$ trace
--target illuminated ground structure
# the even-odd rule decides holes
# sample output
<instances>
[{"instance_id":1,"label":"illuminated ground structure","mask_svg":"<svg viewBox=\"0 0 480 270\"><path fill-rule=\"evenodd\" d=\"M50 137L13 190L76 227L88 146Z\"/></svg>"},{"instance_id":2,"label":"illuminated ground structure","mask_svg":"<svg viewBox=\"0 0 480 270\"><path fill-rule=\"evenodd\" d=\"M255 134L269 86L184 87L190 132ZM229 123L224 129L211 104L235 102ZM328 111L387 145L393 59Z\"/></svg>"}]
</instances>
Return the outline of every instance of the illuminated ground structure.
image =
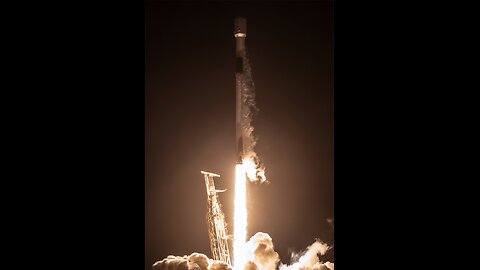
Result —
<instances>
[{"instance_id":1,"label":"illuminated ground structure","mask_svg":"<svg viewBox=\"0 0 480 270\"><path fill-rule=\"evenodd\" d=\"M216 190L214 184L214 177L220 177L220 175L203 171L200 172L204 174L204 176L207 192L208 208L207 219L210 244L213 259L217 260L222 261L231 265L230 256L228 246L228 237L227 228L224 219L224 215L221 208L217 195L218 192L223 192L226 190Z\"/></svg>"}]
</instances>

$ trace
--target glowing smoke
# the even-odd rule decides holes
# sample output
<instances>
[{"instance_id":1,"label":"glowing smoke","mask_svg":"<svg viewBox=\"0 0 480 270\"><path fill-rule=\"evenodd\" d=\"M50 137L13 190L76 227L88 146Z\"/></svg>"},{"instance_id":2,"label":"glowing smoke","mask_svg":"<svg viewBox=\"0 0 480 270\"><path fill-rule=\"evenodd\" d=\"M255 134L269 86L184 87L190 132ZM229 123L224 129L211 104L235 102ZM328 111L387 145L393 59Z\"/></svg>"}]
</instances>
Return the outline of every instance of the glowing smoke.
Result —
<instances>
[{"instance_id":1,"label":"glowing smoke","mask_svg":"<svg viewBox=\"0 0 480 270\"><path fill-rule=\"evenodd\" d=\"M232 270L231 266L221 261L217 261L209 258L205 255L200 253L192 253L191 255L182 257L176 256L171 255L161 261L156 262L152 267L153 270Z\"/></svg>"},{"instance_id":2,"label":"glowing smoke","mask_svg":"<svg viewBox=\"0 0 480 270\"><path fill-rule=\"evenodd\" d=\"M330 248L327 244L323 243L318 240L308 247L304 252L293 255L294 261L291 265L287 265L280 262L279 254L274 249L272 238L266 233L258 232L246 242L246 262L243 270L329 270L334 270L334 263L320 261L319 255L324 255ZM198 253L193 253L189 256L180 257L171 255L161 261L155 263L152 268L154 270L232 270L232 266L220 261L209 259L206 255Z\"/></svg>"},{"instance_id":3,"label":"glowing smoke","mask_svg":"<svg viewBox=\"0 0 480 270\"><path fill-rule=\"evenodd\" d=\"M294 255L293 258L299 257L298 261L297 261L291 265L280 265L280 270L295 270L299 269L306 270L314 269L317 270L322 269L326 269L323 263L321 263L317 254L324 255L330 247L328 245L318 240L312 244L307 249L302 255ZM333 270L333 263L328 262L329 266L331 263Z\"/></svg>"},{"instance_id":4,"label":"glowing smoke","mask_svg":"<svg viewBox=\"0 0 480 270\"><path fill-rule=\"evenodd\" d=\"M259 232L250 238L246 245L248 251L247 256L249 260L244 270L276 270L278 263L280 263L279 270L314 270L333 269L333 263L328 262L324 263L320 261L318 254L323 255L331 248L326 244L321 242L318 240L308 247L306 251L300 254L297 254L293 257L298 259L293 264L289 265L281 263L278 253L274 249L272 238L267 233Z\"/></svg>"},{"instance_id":5,"label":"glowing smoke","mask_svg":"<svg viewBox=\"0 0 480 270\"><path fill-rule=\"evenodd\" d=\"M252 122L253 117L258 110L255 101L255 88L252 77L251 68L246 52L243 52L243 59L244 73L236 76L242 76L241 85L242 100L241 102L242 106L241 125L243 136L243 142L244 150L242 158L243 163L247 172L248 179L253 182L257 181L262 182L266 181L265 168L259 157L254 150L257 140L253 133L254 129Z\"/></svg>"},{"instance_id":6,"label":"glowing smoke","mask_svg":"<svg viewBox=\"0 0 480 270\"><path fill-rule=\"evenodd\" d=\"M272 239L267 233L259 232L252 236L246 244L247 248L247 256L249 259L250 264L247 264L247 267L245 267L245 270L255 269L264 270L275 270L277 265L280 260L278 253L274 251Z\"/></svg>"}]
</instances>

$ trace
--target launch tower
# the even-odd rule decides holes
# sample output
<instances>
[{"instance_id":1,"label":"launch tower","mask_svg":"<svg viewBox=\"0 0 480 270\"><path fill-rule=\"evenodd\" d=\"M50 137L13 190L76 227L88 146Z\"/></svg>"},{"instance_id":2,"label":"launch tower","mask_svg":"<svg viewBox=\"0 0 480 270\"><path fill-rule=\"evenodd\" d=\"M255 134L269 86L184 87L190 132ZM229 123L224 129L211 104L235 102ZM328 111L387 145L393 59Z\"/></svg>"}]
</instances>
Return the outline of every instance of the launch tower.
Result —
<instances>
[{"instance_id":1,"label":"launch tower","mask_svg":"<svg viewBox=\"0 0 480 270\"><path fill-rule=\"evenodd\" d=\"M204 174L204 176L207 192L208 207L207 220L211 251L212 251L213 259L222 261L230 265L231 265L229 250L228 245L228 237L227 228L225 222L224 217L219 200L218 201L217 193L226 191L224 190L216 190L214 185L214 181L213 177L220 177L220 175L208 172L202 171L200 172Z\"/></svg>"}]
</instances>

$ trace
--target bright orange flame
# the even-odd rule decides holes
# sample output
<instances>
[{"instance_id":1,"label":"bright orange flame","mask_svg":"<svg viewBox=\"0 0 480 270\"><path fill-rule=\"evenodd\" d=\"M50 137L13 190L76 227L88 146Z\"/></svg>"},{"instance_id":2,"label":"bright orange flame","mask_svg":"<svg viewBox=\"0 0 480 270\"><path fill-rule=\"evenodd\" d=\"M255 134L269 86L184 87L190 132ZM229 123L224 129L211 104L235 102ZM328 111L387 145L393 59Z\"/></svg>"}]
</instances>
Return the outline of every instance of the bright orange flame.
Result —
<instances>
[{"instance_id":1,"label":"bright orange flame","mask_svg":"<svg viewBox=\"0 0 480 270\"><path fill-rule=\"evenodd\" d=\"M246 249L247 227L247 217L246 194L246 172L244 164L237 164L236 167L235 192L234 205L234 241L233 245L234 257L233 264L235 270L243 270L246 263L246 255L247 247Z\"/></svg>"}]
</instances>

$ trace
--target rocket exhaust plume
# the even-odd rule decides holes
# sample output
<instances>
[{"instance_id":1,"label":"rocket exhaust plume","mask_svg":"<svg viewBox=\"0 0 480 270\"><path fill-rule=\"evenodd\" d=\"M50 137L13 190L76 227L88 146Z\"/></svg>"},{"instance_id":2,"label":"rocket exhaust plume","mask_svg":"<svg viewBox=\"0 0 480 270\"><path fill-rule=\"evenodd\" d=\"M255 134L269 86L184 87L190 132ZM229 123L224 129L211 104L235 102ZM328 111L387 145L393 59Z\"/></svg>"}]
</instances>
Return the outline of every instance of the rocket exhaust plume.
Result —
<instances>
[{"instance_id":1,"label":"rocket exhaust plume","mask_svg":"<svg viewBox=\"0 0 480 270\"><path fill-rule=\"evenodd\" d=\"M235 191L234 206L234 236L233 249L234 253L233 264L235 270L242 270L246 262L246 251L247 223L247 217L246 194L246 173L243 164L237 164L236 167Z\"/></svg>"}]
</instances>

